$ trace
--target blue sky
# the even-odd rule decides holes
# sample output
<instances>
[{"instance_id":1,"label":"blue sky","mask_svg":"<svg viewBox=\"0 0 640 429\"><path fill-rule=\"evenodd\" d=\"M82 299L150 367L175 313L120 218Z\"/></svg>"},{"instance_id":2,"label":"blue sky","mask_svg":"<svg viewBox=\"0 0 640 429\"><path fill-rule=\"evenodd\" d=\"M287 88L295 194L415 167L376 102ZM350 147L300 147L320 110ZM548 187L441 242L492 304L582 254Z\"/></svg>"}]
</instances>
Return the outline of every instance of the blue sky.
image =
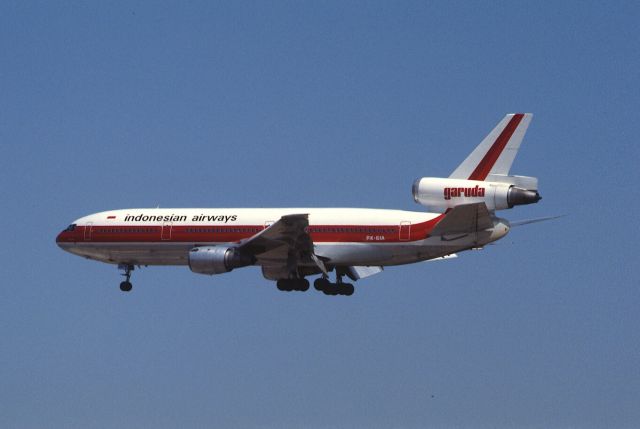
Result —
<instances>
[{"instance_id":1,"label":"blue sky","mask_svg":"<svg viewBox=\"0 0 640 429\"><path fill-rule=\"evenodd\" d=\"M0 127L3 236L0 299L0 427L302 427L640 427L640 326L637 240L640 87L638 83L640 9L637 3L565 2L255 2L4 2L0 7ZM214 277L194 275L185 267L150 268L134 272L134 292L122 295L116 268L63 253L54 244L55 235L75 218L106 209L136 207L230 207L339 206L422 209L413 203L409 188L417 176L447 176L507 112L532 111L535 116L512 172L540 177L541 204L502 212L510 220L567 213L561 220L519 228L495 245L445 262L396 267L359 283L353 298L331 298L315 292L282 294L253 267Z\"/></svg>"}]
</instances>

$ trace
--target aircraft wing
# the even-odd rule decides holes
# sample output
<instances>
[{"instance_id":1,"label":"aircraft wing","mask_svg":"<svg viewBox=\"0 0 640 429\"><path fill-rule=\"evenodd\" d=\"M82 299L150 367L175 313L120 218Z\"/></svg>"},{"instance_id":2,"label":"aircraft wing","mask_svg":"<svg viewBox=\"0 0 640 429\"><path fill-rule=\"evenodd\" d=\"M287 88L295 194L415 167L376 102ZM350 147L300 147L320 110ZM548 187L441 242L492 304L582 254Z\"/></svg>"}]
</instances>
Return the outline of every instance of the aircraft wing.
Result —
<instances>
[{"instance_id":1,"label":"aircraft wing","mask_svg":"<svg viewBox=\"0 0 640 429\"><path fill-rule=\"evenodd\" d=\"M457 206L450 210L438 224L434 228L430 233L430 236L440 236L452 234L466 234L481 231L493 227L493 222L485 202L476 203Z\"/></svg>"},{"instance_id":2,"label":"aircraft wing","mask_svg":"<svg viewBox=\"0 0 640 429\"><path fill-rule=\"evenodd\" d=\"M244 253L252 255L259 261L263 263L267 262L274 264L295 264L302 259L306 260L311 259L315 261L316 259L313 253L313 243L307 231L308 224L308 214L290 214L282 217L266 229L240 244L238 249Z\"/></svg>"}]
</instances>

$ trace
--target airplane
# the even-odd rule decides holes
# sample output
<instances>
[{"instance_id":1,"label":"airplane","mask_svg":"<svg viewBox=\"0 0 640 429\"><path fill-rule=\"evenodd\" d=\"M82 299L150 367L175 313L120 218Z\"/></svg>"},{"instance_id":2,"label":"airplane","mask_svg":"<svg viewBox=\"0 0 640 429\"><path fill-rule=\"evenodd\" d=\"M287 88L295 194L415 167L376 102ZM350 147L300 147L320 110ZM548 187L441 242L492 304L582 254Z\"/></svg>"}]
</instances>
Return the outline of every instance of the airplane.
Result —
<instances>
[{"instance_id":1,"label":"airplane","mask_svg":"<svg viewBox=\"0 0 640 429\"><path fill-rule=\"evenodd\" d=\"M135 267L154 265L187 265L193 273L209 275L223 274L242 267L260 265L264 278L275 281L280 291L308 291L310 284L306 277L319 275L313 287L327 295L351 296L355 290L353 284L344 281L345 276L354 281L382 272L384 267L455 257L459 251L481 248L504 237L512 226L509 221L496 215L496 211L536 203L540 200L537 178L508 174L532 118L531 113L512 113L505 116L448 178L422 177L413 182L412 191L414 201L425 207L426 212L356 208L149 208L111 210L93 214L75 220L56 237L57 245L65 251L90 259L117 265L125 279L119 285L123 292L132 291L131 274ZM524 224L549 219L541 218L520 222ZM335 272L335 281L330 281L330 272Z\"/></svg>"}]
</instances>

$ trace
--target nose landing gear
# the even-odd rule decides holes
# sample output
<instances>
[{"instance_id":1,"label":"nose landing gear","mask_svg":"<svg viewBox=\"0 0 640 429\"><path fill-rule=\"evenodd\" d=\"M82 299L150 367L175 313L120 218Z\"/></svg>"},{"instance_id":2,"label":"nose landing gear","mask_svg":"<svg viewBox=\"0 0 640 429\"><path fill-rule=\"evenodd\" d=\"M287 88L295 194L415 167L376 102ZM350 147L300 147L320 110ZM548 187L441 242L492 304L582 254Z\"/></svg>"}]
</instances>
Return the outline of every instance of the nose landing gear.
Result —
<instances>
[{"instance_id":1,"label":"nose landing gear","mask_svg":"<svg viewBox=\"0 0 640 429\"><path fill-rule=\"evenodd\" d=\"M132 290L132 283L130 282L131 272L135 269L134 265L128 264L119 264L117 268L125 272L121 275L125 277L125 281L120 283L120 290L124 292L128 292Z\"/></svg>"}]
</instances>

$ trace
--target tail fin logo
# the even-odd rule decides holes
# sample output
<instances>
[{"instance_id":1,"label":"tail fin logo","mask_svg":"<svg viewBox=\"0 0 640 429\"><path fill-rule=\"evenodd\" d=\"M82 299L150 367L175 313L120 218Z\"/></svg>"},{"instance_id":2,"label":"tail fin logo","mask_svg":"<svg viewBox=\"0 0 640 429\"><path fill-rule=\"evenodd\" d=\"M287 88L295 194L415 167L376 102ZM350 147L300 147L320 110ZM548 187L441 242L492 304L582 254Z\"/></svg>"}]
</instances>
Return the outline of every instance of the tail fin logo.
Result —
<instances>
[{"instance_id":1,"label":"tail fin logo","mask_svg":"<svg viewBox=\"0 0 640 429\"><path fill-rule=\"evenodd\" d=\"M485 197L485 187L479 187L479 184L474 187L444 187L444 200L450 200L451 198L462 197Z\"/></svg>"}]
</instances>

